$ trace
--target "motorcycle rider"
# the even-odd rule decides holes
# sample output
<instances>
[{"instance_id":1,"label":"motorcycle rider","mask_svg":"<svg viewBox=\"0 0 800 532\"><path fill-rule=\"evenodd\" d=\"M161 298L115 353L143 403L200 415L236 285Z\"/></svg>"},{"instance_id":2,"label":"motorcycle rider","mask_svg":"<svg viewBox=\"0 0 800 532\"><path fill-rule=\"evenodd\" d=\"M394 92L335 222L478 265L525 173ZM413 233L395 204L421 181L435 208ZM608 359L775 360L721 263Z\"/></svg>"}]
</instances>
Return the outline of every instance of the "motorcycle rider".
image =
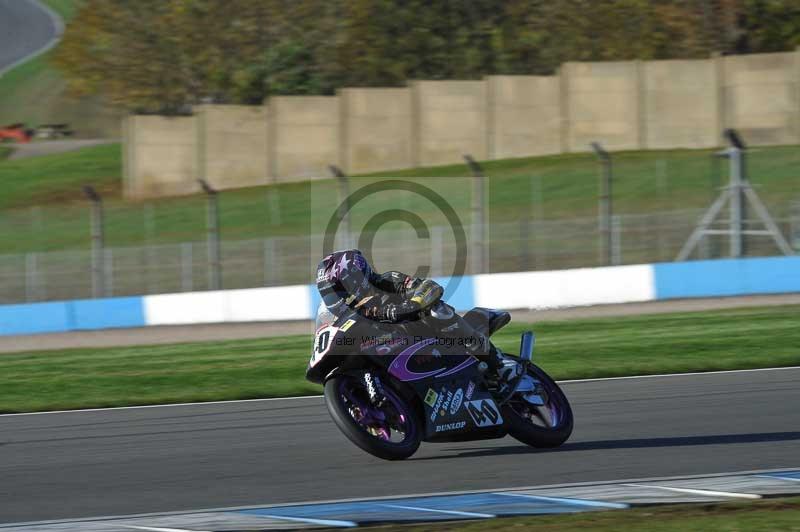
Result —
<instances>
[{"instance_id":1,"label":"motorcycle rider","mask_svg":"<svg viewBox=\"0 0 800 532\"><path fill-rule=\"evenodd\" d=\"M351 249L335 252L323 258L318 267L316 281L323 303L332 314L337 315L347 308L353 309L364 317L387 323L401 323L420 319L422 312L434 306L443 296L443 288L432 280L415 278L397 271L391 271L381 274L375 273L360 250ZM480 360L486 363L499 384L508 382L519 374L520 368L516 362L503 356L501 352L492 346L488 339L456 314L452 317L458 322L461 337L471 339L465 347Z\"/></svg>"}]
</instances>

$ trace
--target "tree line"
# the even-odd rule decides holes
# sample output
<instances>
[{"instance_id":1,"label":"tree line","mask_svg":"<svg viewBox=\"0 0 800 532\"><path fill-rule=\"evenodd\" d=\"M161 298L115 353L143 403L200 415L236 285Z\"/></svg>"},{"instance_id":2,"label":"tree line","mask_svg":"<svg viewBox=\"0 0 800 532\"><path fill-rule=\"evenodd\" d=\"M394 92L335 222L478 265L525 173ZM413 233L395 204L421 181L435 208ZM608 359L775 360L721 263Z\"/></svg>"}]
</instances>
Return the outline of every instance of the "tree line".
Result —
<instances>
[{"instance_id":1,"label":"tree line","mask_svg":"<svg viewBox=\"0 0 800 532\"><path fill-rule=\"evenodd\" d=\"M552 74L562 62L641 59L706 58L712 53L731 54L788 51L800 44L800 0L167 0L83 0L79 11L69 25L54 58L75 95L102 94L110 103L134 112L182 113L196 103L259 103L268 95L329 94L344 86L403 86L408 79L475 79L494 74Z\"/></svg>"}]
</instances>

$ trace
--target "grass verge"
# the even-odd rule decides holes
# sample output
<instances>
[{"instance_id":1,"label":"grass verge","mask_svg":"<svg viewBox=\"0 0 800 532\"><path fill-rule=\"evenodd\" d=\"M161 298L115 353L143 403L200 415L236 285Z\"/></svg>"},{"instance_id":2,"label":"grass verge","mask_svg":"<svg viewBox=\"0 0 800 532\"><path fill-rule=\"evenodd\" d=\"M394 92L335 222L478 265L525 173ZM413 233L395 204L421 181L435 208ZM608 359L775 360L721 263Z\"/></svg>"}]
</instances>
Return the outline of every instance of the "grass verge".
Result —
<instances>
[{"instance_id":1,"label":"grass verge","mask_svg":"<svg viewBox=\"0 0 800 532\"><path fill-rule=\"evenodd\" d=\"M0 145L0 161L2 161L10 156L14 149L8 146L4 146Z\"/></svg>"},{"instance_id":2,"label":"grass verge","mask_svg":"<svg viewBox=\"0 0 800 532\"><path fill-rule=\"evenodd\" d=\"M442 523L435 523L436 531L451 532L493 531L497 532L531 530L569 532L586 530L615 532L621 530L628 532L644 531L651 532L680 530L689 532L724 531L800 531L800 497L761 500L753 502L741 502L710 504L685 504L563 515L549 515ZM364 528L375 532L419 532L431 530L431 524L423 525L393 525Z\"/></svg>"},{"instance_id":3,"label":"grass verge","mask_svg":"<svg viewBox=\"0 0 800 532\"><path fill-rule=\"evenodd\" d=\"M102 349L81 349L0 355L0 412L14 412L289 396L321 393L320 387L306 382L304 377L310 346L310 335L249 340ZM532 326L538 335L535 360L556 378L563 379L800 365L800 306L775 307L656 315L631 318L613 318L539 323ZM510 352L516 352L520 332L531 324L509 325L495 336L496 344Z\"/></svg>"}]
</instances>

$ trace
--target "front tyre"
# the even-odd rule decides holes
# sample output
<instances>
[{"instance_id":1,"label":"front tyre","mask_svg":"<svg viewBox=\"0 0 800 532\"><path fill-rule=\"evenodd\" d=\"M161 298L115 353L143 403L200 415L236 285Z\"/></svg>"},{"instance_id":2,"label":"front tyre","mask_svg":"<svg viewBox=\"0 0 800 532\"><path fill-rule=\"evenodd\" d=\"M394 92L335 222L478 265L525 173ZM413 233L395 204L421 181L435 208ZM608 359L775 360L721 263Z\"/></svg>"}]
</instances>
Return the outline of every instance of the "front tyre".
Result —
<instances>
[{"instance_id":1,"label":"front tyre","mask_svg":"<svg viewBox=\"0 0 800 532\"><path fill-rule=\"evenodd\" d=\"M529 363L527 374L538 382L534 392L523 392L515 394L501 409L510 435L522 443L539 448L547 448L558 447L568 439L573 429L573 414L567 398L555 381L540 368Z\"/></svg>"},{"instance_id":2,"label":"front tyre","mask_svg":"<svg viewBox=\"0 0 800 532\"><path fill-rule=\"evenodd\" d=\"M412 408L388 386L384 386L385 403L378 407L372 404L362 379L355 375L341 374L328 379L324 387L324 396L326 405L335 424L349 440L366 452L386 460L399 460L407 458L414 454L421 443L418 420Z\"/></svg>"}]
</instances>

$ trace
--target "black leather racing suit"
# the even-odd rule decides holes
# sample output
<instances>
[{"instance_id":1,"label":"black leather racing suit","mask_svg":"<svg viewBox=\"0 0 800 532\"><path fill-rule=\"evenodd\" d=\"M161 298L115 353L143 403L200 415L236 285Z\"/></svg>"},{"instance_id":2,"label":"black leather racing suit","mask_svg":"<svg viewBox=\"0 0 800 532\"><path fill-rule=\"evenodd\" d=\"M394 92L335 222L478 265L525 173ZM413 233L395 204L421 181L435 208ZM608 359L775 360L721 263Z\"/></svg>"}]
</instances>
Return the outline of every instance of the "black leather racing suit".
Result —
<instances>
[{"instance_id":1,"label":"black leather racing suit","mask_svg":"<svg viewBox=\"0 0 800 532\"><path fill-rule=\"evenodd\" d=\"M386 323L401 323L420 319L424 311L436 305L443 295L443 288L432 280L412 277L397 271L391 271L381 274L372 274L368 280L371 287L370 293L359 300L342 300L333 306L344 304L365 317ZM471 339L467 346L471 354L486 362L494 369L497 365L497 356L488 339L457 314L452 312L447 318L426 317L426 323L443 336L456 338ZM328 308L335 313L335 308Z\"/></svg>"}]
</instances>

